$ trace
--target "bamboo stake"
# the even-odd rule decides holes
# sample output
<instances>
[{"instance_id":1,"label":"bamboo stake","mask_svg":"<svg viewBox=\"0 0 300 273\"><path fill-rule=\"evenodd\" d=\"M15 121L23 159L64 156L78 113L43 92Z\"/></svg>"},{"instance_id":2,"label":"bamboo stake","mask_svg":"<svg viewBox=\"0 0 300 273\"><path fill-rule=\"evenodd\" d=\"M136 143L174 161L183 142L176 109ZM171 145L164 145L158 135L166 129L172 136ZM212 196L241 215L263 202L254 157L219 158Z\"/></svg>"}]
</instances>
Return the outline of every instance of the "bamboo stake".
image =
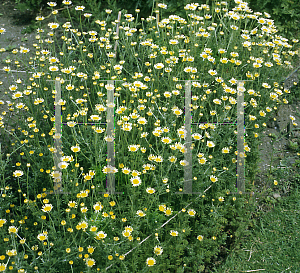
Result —
<instances>
[{"instance_id":1,"label":"bamboo stake","mask_svg":"<svg viewBox=\"0 0 300 273\"><path fill-rule=\"evenodd\" d=\"M114 194L115 192L115 176L113 171L114 171L115 164L114 145L115 132L114 131L114 107L108 107L107 110L107 136L111 136L113 137L113 141L109 142L107 142L107 160L108 164L107 183L107 189L109 193ZM114 102L114 89L115 88L107 90L108 105L113 104ZM114 81L112 80L108 80L108 84L110 85L114 85Z\"/></svg>"},{"instance_id":2,"label":"bamboo stake","mask_svg":"<svg viewBox=\"0 0 300 273\"><path fill-rule=\"evenodd\" d=\"M59 163L61 162L60 158L62 155L62 150L61 146L62 146L61 136L62 132L61 127L62 120L61 111L61 105L59 105L59 101L61 100L61 84L60 80L56 79L55 82L55 130L55 134L60 137L59 138L55 138L54 142L56 151L54 154L54 166L56 167L56 171L58 171L59 169ZM62 191L61 174L60 170L60 174L59 178L55 178L54 181L54 193L61 193Z\"/></svg>"},{"instance_id":3,"label":"bamboo stake","mask_svg":"<svg viewBox=\"0 0 300 273\"><path fill-rule=\"evenodd\" d=\"M186 166L185 164L184 169L184 193L189 194L193 193L192 192L192 154L191 145L192 141L191 132L191 111L190 107L191 101L191 82L190 80L185 82L185 131L186 135L185 146L185 154L184 154Z\"/></svg>"},{"instance_id":4,"label":"bamboo stake","mask_svg":"<svg viewBox=\"0 0 300 273\"><path fill-rule=\"evenodd\" d=\"M237 155L237 188L239 193L241 193L245 192L245 165L244 146L245 142L244 137L245 130L244 132L244 81L238 81L237 94L237 150L238 154Z\"/></svg>"}]
</instances>

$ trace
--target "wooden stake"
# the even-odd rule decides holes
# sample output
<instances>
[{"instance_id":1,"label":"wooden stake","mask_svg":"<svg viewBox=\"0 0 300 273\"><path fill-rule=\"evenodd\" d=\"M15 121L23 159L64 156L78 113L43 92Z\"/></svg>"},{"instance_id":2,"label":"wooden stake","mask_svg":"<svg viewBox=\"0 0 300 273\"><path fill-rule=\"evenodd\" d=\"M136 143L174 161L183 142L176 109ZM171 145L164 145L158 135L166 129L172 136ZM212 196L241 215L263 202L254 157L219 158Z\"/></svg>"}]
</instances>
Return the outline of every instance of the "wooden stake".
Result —
<instances>
[{"instance_id":1,"label":"wooden stake","mask_svg":"<svg viewBox=\"0 0 300 273\"><path fill-rule=\"evenodd\" d=\"M244 135L245 131L244 130L244 81L238 81L237 94L237 150L238 154L237 155L237 188L238 192L245 192L245 168L244 143L245 145Z\"/></svg>"}]
</instances>

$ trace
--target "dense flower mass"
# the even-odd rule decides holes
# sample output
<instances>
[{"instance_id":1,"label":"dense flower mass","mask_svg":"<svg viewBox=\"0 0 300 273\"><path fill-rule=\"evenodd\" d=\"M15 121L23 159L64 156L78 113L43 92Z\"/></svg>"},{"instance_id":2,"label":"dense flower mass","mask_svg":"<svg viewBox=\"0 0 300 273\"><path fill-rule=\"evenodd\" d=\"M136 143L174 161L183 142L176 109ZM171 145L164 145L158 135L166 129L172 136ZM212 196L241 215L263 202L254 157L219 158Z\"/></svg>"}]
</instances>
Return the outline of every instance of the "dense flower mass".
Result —
<instances>
[{"instance_id":1,"label":"dense flower mass","mask_svg":"<svg viewBox=\"0 0 300 273\"><path fill-rule=\"evenodd\" d=\"M26 270L44 270L50 263L57 272L89 271L93 269L101 272L109 269L139 272L159 265L162 272L187 266L191 273L199 270L197 265L211 260L232 231L225 226L240 216L240 208L246 203L242 196L233 197L228 193L236 191L237 177L237 162L251 160L261 133L271 115L281 103L287 104L289 91L280 85L282 74L292 66L292 60L300 53L294 48L298 41L290 41L278 34L275 23L268 14L252 11L246 2L235 0L235 6L231 11L227 2L215 2L211 5L195 3L185 4L183 17L176 15L165 16L168 5L158 2L154 16L140 18L139 10L134 14L117 14L113 9L105 9L103 18L86 6L73 6L71 1L63 0L62 5L64 10L72 15L65 23L57 20L56 2L48 2L48 7L52 12L49 17L37 16L36 20L39 25L33 47L14 49L12 55L21 57L15 61L6 59L2 69L4 73L15 73L16 69L28 70L28 76L8 84L7 92L11 95L11 101L7 101L7 110L0 114L0 126L10 133L12 151L7 157L17 154L5 185L1 187L0 236L1 240L0 259L6 263L0 263L0 270L24 270L20 267L28 263ZM18 128L10 130L7 126L11 111L18 117ZM245 164L245 174L250 173L253 164ZM293 125L297 127L297 117L289 116ZM0 28L1 37L5 37L5 28ZM182 261L183 252L188 262ZM12 259L17 256L18 266Z\"/></svg>"}]
</instances>

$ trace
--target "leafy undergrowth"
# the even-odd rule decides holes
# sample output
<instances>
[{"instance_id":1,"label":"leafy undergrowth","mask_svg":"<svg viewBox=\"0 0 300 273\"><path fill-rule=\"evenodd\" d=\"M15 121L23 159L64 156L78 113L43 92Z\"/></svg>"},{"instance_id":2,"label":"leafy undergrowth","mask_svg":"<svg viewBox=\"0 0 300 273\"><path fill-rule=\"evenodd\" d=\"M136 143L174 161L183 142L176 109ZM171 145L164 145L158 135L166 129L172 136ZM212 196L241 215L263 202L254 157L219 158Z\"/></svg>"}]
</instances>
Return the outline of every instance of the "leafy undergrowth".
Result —
<instances>
[{"instance_id":1,"label":"leafy undergrowth","mask_svg":"<svg viewBox=\"0 0 300 273\"><path fill-rule=\"evenodd\" d=\"M262 212L259 218L257 218L256 223L252 231L245 235L228 256L225 263L214 272L251 272L248 270L258 270L266 272L300 272L300 254L298 250L300 246L299 236L300 230L299 222L300 206L300 196L299 187L296 187L288 196L277 201L273 209L266 213Z\"/></svg>"}]
</instances>

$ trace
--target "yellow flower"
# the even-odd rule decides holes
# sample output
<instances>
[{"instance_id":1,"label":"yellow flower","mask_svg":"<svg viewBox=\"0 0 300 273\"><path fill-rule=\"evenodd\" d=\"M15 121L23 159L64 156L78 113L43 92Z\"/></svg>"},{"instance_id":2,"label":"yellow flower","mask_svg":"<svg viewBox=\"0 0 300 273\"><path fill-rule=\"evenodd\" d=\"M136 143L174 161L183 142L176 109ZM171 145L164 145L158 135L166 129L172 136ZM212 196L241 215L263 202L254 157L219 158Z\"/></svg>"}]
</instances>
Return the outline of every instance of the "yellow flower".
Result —
<instances>
[{"instance_id":1,"label":"yellow flower","mask_svg":"<svg viewBox=\"0 0 300 273\"><path fill-rule=\"evenodd\" d=\"M203 237L204 238L202 235L198 235L197 238L199 241L203 241Z\"/></svg>"},{"instance_id":2,"label":"yellow flower","mask_svg":"<svg viewBox=\"0 0 300 273\"><path fill-rule=\"evenodd\" d=\"M154 65L154 68L159 70L160 69L164 68L164 64L162 63L158 63Z\"/></svg>"},{"instance_id":3,"label":"yellow flower","mask_svg":"<svg viewBox=\"0 0 300 273\"><path fill-rule=\"evenodd\" d=\"M43 16L37 16L36 19L37 21L41 21L45 19Z\"/></svg>"},{"instance_id":4,"label":"yellow flower","mask_svg":"<svg viewBox=\"0 0 300 273\"><path fill-rule=\"evenodd\" d=\"M14 171L13 176L16 177L20 177L24 174L23 171L19 170L15 170L17 171Z\"/></svg>"},{"instance_id":5,"label":"yellow flower","mask_svg":"<svg viewBox=\"0 0 300 273\"><path fill-rule=\"evenodd\" d=\"M102 210L103 209L103 205L101 205L101 202L98 202L94 204L93 207L96 213L97 212L98 212Z\"/></svg>"},{"instance_id":6,"label":"yellow flower","mask_svg":"<svg viewBox=\"0 0 300 273\"><path fill-rule=\"evenodd\" d=\"M75 153L80 151L80 148L77 144L76 146L72 146L71 149L74 153L75 151Z\"/></svg>"},{"instance_id":7,"label":"yellow flower","mask_svg":"<svg viewBox=\"0 0 300 273\"><path fill-rule=\"evenodd\" d=\"M190 209L186 212L191 216L195 216L196 215L196 211L192 209Z\"/></svg>"},{"instance_id":8,"label":"yellow flower","mask_svg":"<svg viewBox=\"0 0 300 273\"><path fill-rule=\"evenodd\" d=\"M86 8L83 6L77 6L76 5L75 10L80 11L82 11Z\"/></svg>"},{"instance_id":9,"label":"yellow flower","mask_svg":"<svg viewBox=\"0 0 300 273\"><path fill-rule=\"evenodd\" d=\"M44 212L48 212L47 213L51 211L53 207L52 204L46 204L42 207L42 211Z\"/></svg>"},{"instance_id":10,"label":"yellow flower","mask_svg":"<svg viewBox=\"0 0 300 273\"><path fill-rule=\"evenodd\" d=\"M18 232L18 228L14 226L10 226L8 230L9 230L9 233L17 233Z\"/></svg>"},{"instance_id":11,"label":"yellow flower","mask_svg":"<svg viewBox=\"0 0 300 273\"><path fill-rule=\"evenodd\" d=\"M171 230L170 233L171 236L178 236L178 231Z\"/></svg>"},{"instance_id":12,"label":"yellow flower","mask_svg":"<svg viewBox=\"0 0 300 273\"><path fill-rule=\"evenodd\" d=\"M6 269L6 264L2 263L0 265L0 272L4 272Z\"/></svg>"},{"instance_id":13,"label":"yellow flower","mask_svg":"<svg viewBox=\"0 0 300 273\"><path fill-rule=\"evenodd\" d=\"M156 264L156 260L154 258L150 257L151 258L147 258L146 263L148 266L154 266Z\"/></svg>"},{"instance_id":14,"label":"yellow flower","mask_svg":"<svg viewBox=\"0 0 300 273\"><path fill-rule=\"evenodd\" d=\"M214 182L218 181L217 177L212 175L211 174L210 179L213 183Z\"/></svg>"},{"instance_id":15,"label":"yellow flower","mask_svg":"<svg viewBox=\"0 0 300 273\"><path fill-rule=\"evenodd\" d=\"M93 267L91 266L95 265L95 260L91 258L87 258L89 259L86 259L86 265L89 267Z\"/></svg>"},{"instance_id":16,"label":"yellow flower","mask_svg":"<svg viewBox=\"0 0 300 273\"><path fill-rule=\"evenodd\" d=\"M229 153L230 149L228 147L224 147L222 150L222 153Z\"/></svg>"},{"instance_id":17,"label":"yellow flower","mask_svg":"<svg viewBox=\"0 0 300 273\"><path fill-rule=\"evenodd\" d=\"M154 249L154 253L157 255L161 255L163 252L163 248L159 246L155 246Z\"/></svg>"},{"instance_id":18,"label":"yellow flower","mask_svg":"<svg viewBox=\"0 0 300 273\"><path fill-rule=\"evenodd\" d=\"M43 233L40 234L36 237L41 241L43 241L47 239L47 234Z\"/></svg>"},{"instance_id":19,"label":"yellow flower","mask_svg":"<svg viewBox=\"0 0 300 273\"><path fill-rule=\"evenodd\" d=\"M146 215L142 210L138 210L136 214L141 217L147 216Z\"/></svg>"},{"instance_id":20,"label":"yellow flower","mask_svg":"<svg viewBox=\"0 0 300 273\"><path fill-rule=\"evenodd\" d=\"M149 186L146 190L147 193L151 194L155 193L155 189L150 187Z\"/></svg>"},{"instance_id":21,"label":"yellow flower","mask_svg":"<svg viewBox=\"0 0 300 273\"><path fill-rule=\"evenodd\" d=\"M94 252L95 248L96 247L88 246L87 250L88 248L88 253L92 254Z\"/></svg>"},{"instance_id":22,"label":"yellow flower","mask_svg":"<svg viewBox=\"0 0 300 273\"><path fill-rule=\"evenodd\" d=\"M136 187L141 185L141 181L140 177L136 176L137 177L133 177L130 179L133 186Z\"/></svg>"},{"instance_id":23,"label":"yellow flower","mask_svg":"<svg viewBox=\"0 0 300 273\"><path fill-rule=\"evenodd\" d=\"M96 238L98 240L100 240L106 238L107 234L102 231L99 231L96 235L95 239Z\"/></svg>"},{"instance_id":24,"label":"yellow flower","mask_svg":"<svg viewBox=\"0 0 300 273\"><path fill-rule=\"evenodd\" d=\"M57 23L49 23L48 25L51 29L55 29L59 27L59 24Z\"/></svg>"}]
</instances>

